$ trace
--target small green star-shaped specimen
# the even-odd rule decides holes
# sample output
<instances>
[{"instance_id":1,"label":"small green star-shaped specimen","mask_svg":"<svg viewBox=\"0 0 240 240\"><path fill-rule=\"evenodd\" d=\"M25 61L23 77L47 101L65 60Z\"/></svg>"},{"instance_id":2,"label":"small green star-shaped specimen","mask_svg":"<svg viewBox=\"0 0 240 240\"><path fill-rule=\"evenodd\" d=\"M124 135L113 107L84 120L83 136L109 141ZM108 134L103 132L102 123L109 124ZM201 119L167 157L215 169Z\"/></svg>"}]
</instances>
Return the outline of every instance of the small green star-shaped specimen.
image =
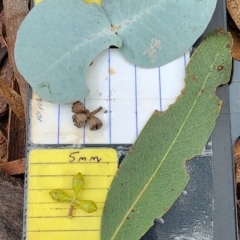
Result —
<instances>
[{"instance_id":1,"label":"small green star-shaped specimen","mask_svg":"<svg viewBox=\"0 0 240 240\"><path fill-rule=\"evenodd\" d=\"M81 173L77 173L73 178L72 186L74 191L74 196L72 197L70 197L67 193L60 189L55 189L49 192L49 193L53 200L54 200L58 202L71 202L69 210L68 217L72 218L72 213L75 206L78 206L83 210L88 213L93 213L91 212L97 211L97 207L95 203L91 200L78 200L77 197L80 191L82 190L85 183L85 180L82 174Z\"/></svg>"}]
</instances>

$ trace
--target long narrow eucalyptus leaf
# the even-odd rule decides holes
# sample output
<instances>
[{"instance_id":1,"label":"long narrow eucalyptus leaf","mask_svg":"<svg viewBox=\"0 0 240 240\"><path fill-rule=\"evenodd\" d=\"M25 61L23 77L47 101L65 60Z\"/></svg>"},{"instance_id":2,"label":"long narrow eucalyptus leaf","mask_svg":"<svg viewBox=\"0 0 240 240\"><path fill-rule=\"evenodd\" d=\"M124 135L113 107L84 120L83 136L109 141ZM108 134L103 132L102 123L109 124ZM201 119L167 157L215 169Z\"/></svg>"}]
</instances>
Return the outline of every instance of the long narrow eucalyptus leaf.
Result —
<instances>
[{"instance_id":1,"label":"long narrow eucalyptus leaf","mask_svg":"<svg viewBox=\"0 0 240 240\"><path fill-rule=\"evenodd\" d=\"M187 69L187 75L185 81L186 85L182 93L178 98L175 104L170 106L166 112L161 112L155 111L149 120L121 165L111 185L103 212L101 227L101 240L139 240L142 235L153 225L154 218L163 216L173 204L185 187L189 179L185 169L185 161L201 153L208 138L214 126L222 104L222 102L215 94L216 89L219 85L227 83L230 79L231 65L231 49L232 41L229 34L220 29L215 29L202 43L198 49L193 55Z\"/></svg>"}]
</instances>

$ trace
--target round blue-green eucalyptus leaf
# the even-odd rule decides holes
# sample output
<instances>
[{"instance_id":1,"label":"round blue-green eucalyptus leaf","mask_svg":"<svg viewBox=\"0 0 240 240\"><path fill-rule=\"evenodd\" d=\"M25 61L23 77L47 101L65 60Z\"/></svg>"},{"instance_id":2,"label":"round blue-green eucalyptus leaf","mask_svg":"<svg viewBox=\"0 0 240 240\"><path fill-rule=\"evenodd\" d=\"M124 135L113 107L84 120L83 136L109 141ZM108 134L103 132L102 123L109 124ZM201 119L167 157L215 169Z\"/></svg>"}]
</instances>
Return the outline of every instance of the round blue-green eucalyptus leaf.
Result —
<instances>
[{"instance_id":1,"label":"round blue-green eucalyptus leaf","mask_svg":"<svg viewBox=\"0 0 240 240\"><path fill-rule=\"evenodd\" d=\"M125 58L136 65L149 68L163 65L183 55L194 43L204 31L212 17L216 4L217 0L130 0L104 0L101 5L107 13L115 31L123 40L123 45L120 50Z\"/></svg>"},{"instance_id":2,"label":"round blue-green eucalyptus leaf","mask_svg":"<svg viewBox=\"0 0 240 240\"><path fill-rule=\"evenodd\" d=\"M33 89L40 97L50 102L59 103L64 103L73 102L87 96L89 92L86 83L86 74L89 64L104 50L113 45L121 48L122 40L111 29L111 25L105 12L98 4L87 4L80 0L44 0L34 8L26 17L19 30L15 47L15 57L17 68Z\"/></svg>"}]
</instances>

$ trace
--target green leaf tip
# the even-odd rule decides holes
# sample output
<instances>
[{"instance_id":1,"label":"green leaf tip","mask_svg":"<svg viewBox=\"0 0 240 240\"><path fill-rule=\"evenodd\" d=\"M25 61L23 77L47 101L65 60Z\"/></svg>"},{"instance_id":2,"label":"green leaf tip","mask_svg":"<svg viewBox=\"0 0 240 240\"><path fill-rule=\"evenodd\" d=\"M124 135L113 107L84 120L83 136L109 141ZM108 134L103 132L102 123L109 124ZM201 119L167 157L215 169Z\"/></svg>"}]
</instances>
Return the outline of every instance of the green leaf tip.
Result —
<instances>
[{"instance_id":1,"label":"green leaf tip","mask_svg":"<svg viewBox=\"0 0 240 240\"><path fill-rule=\"evenodd\" d=\"M123 161L112 183L104 206L101 224L101 240L120 240L125 239L138 240L153 224L154 218L161 217L167 212L183 190L188 182L189 178L185 168L185 161L197 155L201 154L214 126L221 107L222 102L215 94L217 86L228 82L230 78L232 63L231 51L232 41L230 34L220 29L215 29L200 45L194 53L186 70L185 87L175 103L164 113L155 111L148 121L131 149Z\"/></svg>"},{"instance_id":2,"label":"green leaf tip","mask_svg":"<svg viewBox=\"0 0 240 240\"><path fill-rule=\"evenodd\" d=\"M135 65L147 68L159 67L184 55L204 31L210 20L215 9L217 0L188 1L184 0L153 1L125 0L104 0L100 6L101 0L84 0L88 2L95 2L99 4L87 4L82 0L45 0L32 9L23 22L18 32L15 48L15 59L18 70L41 98L54 103L67 103L74 102L87 96L89 92L86 82L88 66L102 52L112 46L116 46L125 58L130 62Z\"/></svg>"},{"instance_id":3,"label":"green leaf tip","mask_svg":"<svg viewBox=\"0 0 240 240\"><path fill-rule=\"evenodd\" d=\"M81 200L77 199L77 197L80 191L82 190L85 183L84 177L79 171L73 178L72 186L74 191L74 193L73 197L68 196L68 194L64 192L64 191L60 189L56 189L49 192L50 196L52 197L52 199L58 202L70 202L70 204L68 216L70 218L72 218L73 212L75 206L78 206L83 210L88 213L91 213L97 211L97 206L94 201L90 200Z\"/></svg>"}]
</instances>

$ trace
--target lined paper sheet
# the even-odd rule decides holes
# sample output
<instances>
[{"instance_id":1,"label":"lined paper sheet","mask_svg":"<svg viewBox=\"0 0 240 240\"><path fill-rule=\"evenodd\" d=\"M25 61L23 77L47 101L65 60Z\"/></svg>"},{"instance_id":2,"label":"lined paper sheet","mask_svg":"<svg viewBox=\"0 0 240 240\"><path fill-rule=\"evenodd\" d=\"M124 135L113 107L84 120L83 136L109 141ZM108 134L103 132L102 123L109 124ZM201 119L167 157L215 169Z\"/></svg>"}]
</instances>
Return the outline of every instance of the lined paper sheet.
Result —
<instances>
[{"instance_id":1,"label":"lined paper sheet","mask_svg":"<svg viewBox=\"0 0 240 240\"><path fill-rule=\"evenodd\" d=\"M89 95L86 99L80 99L90 111L102 106L103 110L96 115L103 123L103 127L97 131L90 131L87 124L85 128L79 129L73 125L72 119L71 104L65 104L61 105L49 103L41 100L34 92L31 100L30 123L30 139L32 143L37 144L129 144L133 143L150 117L154 110L165 111L170 104L174 103L184 86L184 80L186 64L189 60L189 53L174 61L162 67L151 69L146 69L134 66L123 58L118 49L109 49L102 53L93 63L89 68L87 78L87 85L91 91Z\"/></svg>"},{"instance_id":2,"label":"lined paper sheet","mask_svg":"<svg viewBox=\"0 0 240 240\"><path fill-rule=\"evenodd\" d=\"M88 240L96 240L100 239L100 224L103 207L108 189L112 181L114 175L117 169L118 158L117 153L114 149L55 149L51 150L34 150L29 153L28 184L27 216L26 235L26 240L68 240L66 239L77 240L81 239ZM79 208L75 208L71 219L67 218L70 203L64 203L56 202L50 198L49 191L56 189L61 189L73 197L72 182L73 176L79 172L82 173L85 179L85 185L83 189L78 195L78 199L87 200L92 200L97 204L98 210L92 213L86 213Z\"/></svg>"}]
</instances>

